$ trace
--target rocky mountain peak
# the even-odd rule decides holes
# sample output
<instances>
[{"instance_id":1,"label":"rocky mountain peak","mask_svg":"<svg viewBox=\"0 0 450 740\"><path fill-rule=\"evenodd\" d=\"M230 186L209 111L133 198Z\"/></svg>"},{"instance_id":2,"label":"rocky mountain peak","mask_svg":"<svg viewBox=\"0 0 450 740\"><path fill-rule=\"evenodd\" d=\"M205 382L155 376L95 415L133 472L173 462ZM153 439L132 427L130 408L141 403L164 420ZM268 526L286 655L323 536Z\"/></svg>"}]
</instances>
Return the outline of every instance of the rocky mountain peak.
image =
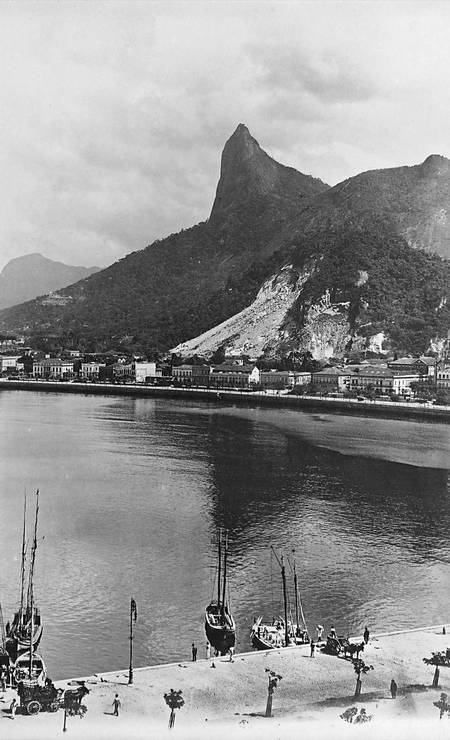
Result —
<instances>
[{"instance_id":1,"label":"rocky mountain peak","mask_svg":"<svg viewBox=\"0 0 450 740\"><path fill-rule=\"evenodd\" d=\"M424 161L421 166L421 170L424 175L428 176L437 176L450 173L450 160L445 157L441 155L436 154L432 154L427 157Z\"/></svg>"},{"instance_id":2,"label":"rocky mountain peak","mask_svg":"<svg viewBox=\"0 0 450 740\"><path fill-rule=\"evenodd\" d=\"M245 124L240 123L226 143L222 153L220 178L209 222L217 222L225 213L253 199L269 196L295 202L307 195L314 195L328 188L322 181L303 174L292 168L279 164L264 151L253 137Z\"/></svg>"}]
</instances>

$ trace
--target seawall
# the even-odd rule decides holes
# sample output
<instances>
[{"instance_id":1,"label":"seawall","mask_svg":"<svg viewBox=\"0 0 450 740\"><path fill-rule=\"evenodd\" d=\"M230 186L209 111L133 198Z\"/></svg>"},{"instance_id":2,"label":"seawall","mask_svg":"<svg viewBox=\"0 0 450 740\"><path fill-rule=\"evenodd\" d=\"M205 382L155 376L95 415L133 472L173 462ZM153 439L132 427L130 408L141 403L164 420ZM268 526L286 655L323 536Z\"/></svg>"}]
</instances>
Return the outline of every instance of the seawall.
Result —
<instances>
[{"instance_id":1,"label":"seawall","mask_svg":"<svg viewBox=\"0 0 450 740\"><path fill-rule=\"evenodd\" d=\"M294 409L338 414L446 423L450 423L450 407L429 404L405 403L396 403L389 401L359 401L355 399L325 398L306 396L295 396L282 393L248 392L223 389L183 388L137 385L125 385L102 383L87 383L32 380L6 380L0 380L0 390L13 390L100 395L116 395L134 397L161 398L193 400L199 400L215 404L243 405L251 407L257 406Z\"/></svg>"}]
</instances>

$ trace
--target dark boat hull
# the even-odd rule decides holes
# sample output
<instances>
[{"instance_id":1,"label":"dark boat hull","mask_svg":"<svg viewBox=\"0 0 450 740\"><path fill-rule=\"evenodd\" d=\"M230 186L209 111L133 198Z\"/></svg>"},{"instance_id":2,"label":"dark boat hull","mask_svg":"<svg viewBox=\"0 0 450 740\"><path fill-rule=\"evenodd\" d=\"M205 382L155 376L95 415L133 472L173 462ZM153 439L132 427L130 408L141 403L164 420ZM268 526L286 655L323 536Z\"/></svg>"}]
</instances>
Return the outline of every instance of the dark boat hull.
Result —
<instances>
[{"instance_id":1,"label":"dark boat hull","mask_svg":"<svg viewBox=\"0 0 450 740\"><path fill-rule=\"evenodd\" d=\"M235 630L235 624L232 615L227 612L222 619L214 605L206 608L205 617L205 632L208 640L212 647L223 655L235 646L236 639Z\"/></svg>"},{"instance_id":2,"label":"dark boat hull","mask_svg":"<svg viewBox=\"0 0 450 740\"><path fill-rule=\"evenodd\" d=\"M30 649L30 638L28 635L24 635L17 631L12 630L7 637L5 646L12 660L15 661L18 656ZM36 651L41 641L43 630L43 626L40 624L35 626L32 642L32 650Z\"/></svg>"}]
</instances>

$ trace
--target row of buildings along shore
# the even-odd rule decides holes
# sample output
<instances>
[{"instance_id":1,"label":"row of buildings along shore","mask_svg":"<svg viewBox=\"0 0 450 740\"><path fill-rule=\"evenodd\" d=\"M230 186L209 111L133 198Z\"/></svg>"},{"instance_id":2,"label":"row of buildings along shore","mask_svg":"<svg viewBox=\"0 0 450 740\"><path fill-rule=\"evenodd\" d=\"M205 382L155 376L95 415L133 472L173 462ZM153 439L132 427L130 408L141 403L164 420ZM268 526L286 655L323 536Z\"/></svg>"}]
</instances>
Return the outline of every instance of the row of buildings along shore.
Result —
<instances>
[{"instance_id":1,"label":"row of buildings along shore","mask_svg":"<svg viewBox=\"0 0 450 740\"><path fill-rule=\"evenodd\" d=\"M304 390L314 388L317 392L346 394L370 392L376 395L386 395L411 396L417 388L417 383L438 389L450 389L450 359L446 362L427 356L402 358L389 360L375 359L353 364L328 366L313 372L290 370L262 369L258 363L250 363L234 358L219 364L199 364L161 365L138 358L118 357L108 353L103 358L97 355L94 361L91 356L84 357L77 351L67 351L66 356L48 357L23 347L17 351L4 353L0 346L0 374L9 377L24 377L45 380L76 380L84 382L101 382L175 385L197 387L251 389L293 389Z\"/></svg>"}]
</instances>

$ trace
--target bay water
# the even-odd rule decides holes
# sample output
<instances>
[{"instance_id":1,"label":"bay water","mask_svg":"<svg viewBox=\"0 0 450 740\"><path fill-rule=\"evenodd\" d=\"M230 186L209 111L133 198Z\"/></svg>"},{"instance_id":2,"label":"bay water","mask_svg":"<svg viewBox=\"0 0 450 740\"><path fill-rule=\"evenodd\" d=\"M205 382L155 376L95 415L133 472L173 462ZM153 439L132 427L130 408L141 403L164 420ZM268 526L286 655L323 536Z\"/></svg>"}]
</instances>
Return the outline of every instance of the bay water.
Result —
<instances>
[{"instance_id":1,"label":"bay water","mask_svg":"<svg viewBox=\"0 0 450 740\"><path fill-rule=\"evenodd\" d=\"M214 592L217 535L221 528L228 530L230 598L237 626L237 651L251 649L249 632L255 615L269 619L282 613L280 571L270 547L296 563L305 617L312 634L318 623L346 634L361 633L366 623L373 632L449 622L450 428L446 425L200 403L186 401L0 391L0 598L5 622L10 619L19 599L21 534L24 490L27 494L29 534L32 530L34 491L40 488L40 516L35 589L45 628L40 649L53 679L126 668L128 664L129 604L134 597L138 607L134 644L135 666L190 659L191 642L197 643L200 658L205 656L204 609ZM287 568L290 596L293 602L291 571Z\"/></svg>"}]
</instances>

